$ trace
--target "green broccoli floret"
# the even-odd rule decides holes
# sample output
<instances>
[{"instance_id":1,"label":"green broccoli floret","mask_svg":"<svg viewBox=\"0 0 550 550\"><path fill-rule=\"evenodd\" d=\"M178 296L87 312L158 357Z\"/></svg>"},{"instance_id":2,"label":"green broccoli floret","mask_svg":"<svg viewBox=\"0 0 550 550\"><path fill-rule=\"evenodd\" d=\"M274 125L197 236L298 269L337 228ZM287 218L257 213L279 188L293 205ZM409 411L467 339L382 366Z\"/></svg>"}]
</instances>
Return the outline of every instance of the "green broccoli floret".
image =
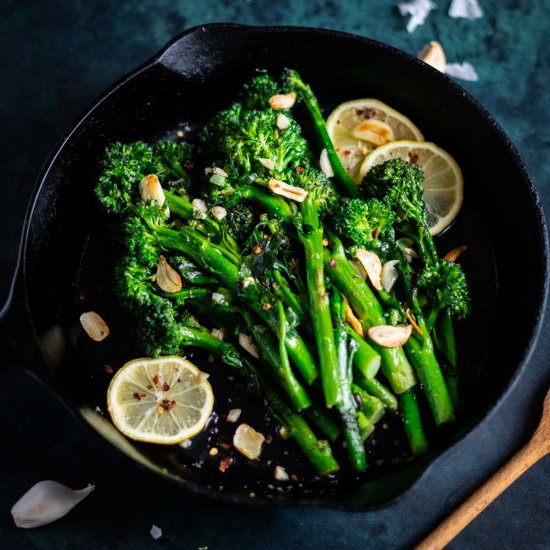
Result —
<instances>
[{"instance_id":1,"label":"green broccoli floret","mask_svg":"<svg viewBox=\"0 0 550 550\"><path fill-rule=\"evenodd\" d=\"M252 208L248 205L244 203L239 203L231 207L227 208L227 214L226 219L228 232L234 239L240 242L246 239L254 225L254 213Z\"/></svg>"},{"instance_id":2,"label":"green broccoli floret","mask_svg":"<svg viewBox=\"0 0 550 550\"><path fill-rule=\"evenodd\" d=\"M445 260L441 260L436 266L425 266L420 272L417 279L417 284L433 302L438 311L444 308L448 308L450 313L458 319L464 319L470 312L471 306L471 302L465 275L459 264L449 262Z\"/></svg>"},{"instance_id":3,"label":"green broccoli floret","mask_svg":"<svg viewBox=\"0 0 550 550\"><path fill-rule=\"evenodd\" d=\"M333 184L322 171L311 166L307 166L301 170L296 170L289 178L295 186L300 187L311 193L319 213L322 216L335 210L339 202L339 196Z\"/></svg>"},{"instance_id":4,"label":"green broccoli floret","mask_svg":"<svg viewBox=\"0 0 550 550\"><path fill-rule=\"evenodd\" d=\"M190 144L185 142L163 141L154 145L151 172L157 175L165 187L169 189L182 187L188 190L191 183L191 179L187 170L192 166L193 148Z\"/></svg>"},{"instance_id":5,"label":"green broccoli floret","mask_svg":"<svg viewBox=\"0 0 550 550\"><path fill-rule=\"evenodd\" d=\"M240 95L240 100L247 109L270 109L269 99L274 95L279 94L279 84L266 72L262 72L257 76L253 77L250 81L243 86L243 89Z\"/></svg>"},{"instance_id":6,"label":"green broccoli floret","mask_svg":"<svg viewBox=\"0 0 550 550\"><path fill-rule=\"evenodd\" d=\"M393 226L395 217L390 207L375 198L366 201L359 199L351 199L340 206L336 212L333 221L334 226L353 247L365 248L379 253L387 249L389 243L394 241L394 235Z\"/></svg>"}]
</instances>

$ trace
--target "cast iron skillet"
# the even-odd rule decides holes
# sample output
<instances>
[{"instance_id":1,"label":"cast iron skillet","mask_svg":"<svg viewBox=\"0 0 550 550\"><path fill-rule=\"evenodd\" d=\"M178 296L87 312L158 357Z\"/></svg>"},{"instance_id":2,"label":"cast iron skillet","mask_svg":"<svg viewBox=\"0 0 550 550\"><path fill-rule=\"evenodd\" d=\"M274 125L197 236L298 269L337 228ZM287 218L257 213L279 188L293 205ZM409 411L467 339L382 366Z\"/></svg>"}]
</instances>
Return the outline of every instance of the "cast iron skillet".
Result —
<instances>
[{"instance_id":1,"label":"cast iron skillet","mask_svg":"<svg viewBox=\"0 0 550 550\"><path fill-rule=\"evenodd\" d=\"M59 395L68 407L111 443L134 460L194 492L246 503L254 492L258 501L272 500L313 504L325 504L363 510L377 507L404 493L433 461L487 416L514 381L518 381L534 344L540 323L547 283L547 245L545 225L538 197L516 150L490 115L458 85L437 71L401 51L370 40L336 32L302 28L259 28L221 24L194 28L175 39L153 59L122 80L97 100L55 150L40 176L25 221L19 269L9 311L3 324L9 329L5 349L12 350L9 364L29 367ZM229 381L227 369L196 353L190 358L210 374L216 397L215 415L209 427L187 449L136 444L125 439L112 426L105 412L105 391L111 377L104 365L117 368L138 354L125 319L109 292L113 260L105 223L92 194L98 159L106 146L116 140L124 142L174 137L177 129L194 129L234 98L241 84L259 67L277 72L287 65L297 69L313 87L327 111L346 99L369 96L385 101L414 120L427 138L452 153L464 171L465 204L456 222L437 242L442 253L464 243L470 247L462 259L473 295L473 316L458 327L463 406L456 424L431 436L431 452L421 459L410 459L397 424L388 419L368 447L370 472L358 479L346 474L322 480L313 475L292 443L280 438L260 399L249 397L238 378ZM243 420L273 437L259 462L249 462L221 444L230 440L233 427L223 417L233 407L243 408ZM99 312L110 324L112 333L102 344L92 343L81 331L77 317L87 309ZM275 485L272 469L282 463L298 480ZM220 460L229 455L234 461L225 473L218 471ZM502 332L511 311L514 317L513 336ZM207 452L214 444L222 451L213 459ZM336 452L342 464L346 463L337 444Z\"/></svg>"}]
</instances>

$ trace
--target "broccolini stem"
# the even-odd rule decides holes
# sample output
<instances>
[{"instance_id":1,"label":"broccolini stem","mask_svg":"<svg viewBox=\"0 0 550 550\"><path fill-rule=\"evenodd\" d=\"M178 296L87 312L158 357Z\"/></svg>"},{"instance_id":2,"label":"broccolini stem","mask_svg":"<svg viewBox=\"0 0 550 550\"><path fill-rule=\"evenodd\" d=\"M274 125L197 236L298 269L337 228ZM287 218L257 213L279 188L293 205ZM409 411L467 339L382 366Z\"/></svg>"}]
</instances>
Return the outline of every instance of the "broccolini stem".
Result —
<instances>
[{"instance_id":1,"label":"broccolini stem","mask_svg":"<svg viewBox=\"0 0 550 550\"><path fill-rule=\"evenodd\" d=\"M263 388L270 406L275 416L278 420L286 429L290 437L297 443L313 466L317 469L318 473L322 475L326 475L334 473L339 470L339 466L333 456L329 443L325 440L319 440L315 435L304 419L298 414L292 411L290 407L286 404L280 395L269 383L265 383L262 378Z\"/></svg>"},{"instance_id":2,"label":"broccolini stem","mask_svg":"<svg viewBox=\"0 0 550 550\"><path fill-rule=\"evenodd\" d=\"M367 378L374 378L379 370L381 363L381 355L376 351L348 325L346 325L346 331L357 344L357 349L354 356L354 363L357 369Z\"/></svg>"},{"instance_id":3,"label":"broccolini stem","mask_svg":"<svg viewBox=\"0 0 550 550\"><path fill-rule=\"evenodd\" d=\"M280 286L274 291L293 311L298 319L298 323L300 322L304 315L302 307L294 293L290 290L288 283L279 270L275 268L273 271L273 276L276 283Z\"/></svg>"},{"instance_id":4,"label":"broccolini stem","mask_svg":"<svg viewBox=\"0 0 550 550\"><path fill-rule=\"evenodd\" d=\"M349 262L342 246L336 238L332 235L331 240L335 245L332 252L326 247L324 251L324 258L326 273L333 283L346 297L361 321L366 332L369 327L387 324L381 306L365 281L357 277L354 268ZM382 361L381 367L382 371L390 383L395 393L402 393L415 385L416 381L413 370L402 349L403 348L384 348L373 343L372 347L380 354Z\"/></svg>"},{"instance_id":5,"label":"broccolini stem","mask_svg":"<svg viewBox=\"0 0 550 550\"><path fill-rule=\"evenodd\" d=\"M458 371L457 373L458 364L456 344L452 319L449 311L446 307L440 314L436 322L434 334L434 343L443 356L449 364L449 368L445 371L445 378L451 399L454 406L458 405Z\"/></svg>"},{"instance_id":6,"label":"broccolini stem","mask_svg":"<svg viewBox=\"0 0 550 550\"><path fill-rule=\"evenodd\" d=\"M337 423L321 408L314 404L305 411L306 416L312 421L315 426L325 434L332 443L341 435L341 431Z\"/></svg>"},{"instance_id":7,"label":"broccolini stem","mask_svg":"<svg viewBox=\"0 0 550 550\"><path fill-rule=\"evenodd\" d=\"M385 386L375 378L365 378L362 373L355 369L354 374L354 380L357 385L374 397L378 398L384 405L387 409L395 413L398 411L398 402L396 398L386 386Z\"/></svg>"},{"instance_id":8,"label":"broccolini stem","mask_svg":"<svg viewBox=\"0 0 550 550\"><path fill-rule=\"evenodd\" d=\"M369 421L375 424L385 415L385 407L381 400L371 395L357 384L352 384L351 386L352 392L360 398L361 404L361 409L363 413Z\"/></svg>"},{"instance_id":9,"label":"broccolini stem","mask_svg":"<svg viewBox=\"0 0 550 550\"><path fill-rule=\"evenodd\" d=\"M350 338L345 329L344 312L344 304L339 292L335 289L332 297L331 306L334 324L334 335L338 360L338 372L340 380L340 398L336 405L339 414L342 420L345 440L347 444L347 450L354 471L364 471L367 467L365 450L360 426L358 422L356 406L351 389L351 377L354 349L357 345L350 345Z\"/></svg>"},{"instance_id":10,"label":"broccolini stem","mask_svg":"<svg viewBox=\"0 0 550 550\"><path fill-rule=\"evenodd\" d=\"M422 455L427 451L428 445L427 441L425 437L417 402L416 397L415 389L413 388L399 395L401 413L405 431L409 440L412 453L416 456Z\"/></svg>"},{"instance_id":11,"label":"broccolini stem","mask_svg":"<svg viewBox=\"0 0 550 550\"><path fill-rule=\"evenodd\" d=\"M238 192L244 198L260 202L270 218L275 218L282 221L291 222L295 214L289 204L283 199L272 193L268 193L263 189L257 186L251 185L247 185L240 188Z\"/></svg>"},{"instance_id":12,"label":"broccolini stem","mask_svg":"<svg viewBox=\"0 0 550 550\"><path fill-rule=\"evenodd\" d=\"M313 123L319 139L327 152L329 160L334 172L338 189L343 196L355 198L360 195L358 186L342 165L335 150L334 146L328 134L323 116L317 99L309 85L305 84L296 71L289 71L289 83L294 90L303 101L307 108L312 118Z\"/></svg>"},{"instance_id":13,"label":"broccolini stem","mask_svg":"<svg viewBox=\"0 0 550 550\"><path fill-rule=\"evenodd\" d=\"M305 251L305 265L307 285L309 292L309 312L316 340L319 359L322 383L327 407L330 408L342 400L341 382L338 373L338 361L335 344L328 295L325 288L323 261L323 230L320 224L317 209L310 193L305 200L301 205L302 215L302 227L299 231L301 241Z\"/></svg>"}]
</instances>

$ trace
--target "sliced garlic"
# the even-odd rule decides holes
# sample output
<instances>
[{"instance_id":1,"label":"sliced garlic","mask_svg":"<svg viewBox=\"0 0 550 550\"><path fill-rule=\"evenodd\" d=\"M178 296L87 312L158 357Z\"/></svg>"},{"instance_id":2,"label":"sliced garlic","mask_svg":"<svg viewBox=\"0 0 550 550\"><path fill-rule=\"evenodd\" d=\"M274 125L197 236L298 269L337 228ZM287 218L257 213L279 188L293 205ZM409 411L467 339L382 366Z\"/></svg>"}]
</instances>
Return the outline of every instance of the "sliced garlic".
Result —
<instances>
[{"instance_id":1,"label":"sliced garlic","mask_svg":"<svg viewBox=\"0 0 550 550\"><path fill-rule=\"evenodd\" d=\"M418 258L418 253L412 248L413 242L411 239L405 238L397 239L396 243L401 250L406 260L410 263L414 258Z\"/></svg>"},{"instance_id":2,"label":"sliced garlic","mask_svg":"<svg viewBox=\"0 0 550 550\"><path fill-rule=\"evenodd\" d=\"M432 41L425 45L423 49L419 52L418 57L422 60L440 71L444 73L446 64L446 59L444 51L440 43L436 41Z\"/></svg>"},{"instance_id":3,"label":"sliced garlic","mask_svg":"<svg viewBox=\"0 0 550 550\"><path fill-rule=\"evenodd\" d=\"M355 259L351 259L353 260L350 260L350 264L352 265L356 272L358 277L364 280L366 280L367 276L367 273L361 262Z\"/></svg>"},{"instance_id":4,"label":"sliced garlic","mask_svg":"<svg viewBox=\"0 0 550 550\"><path fill-rule=\"evenodd\" d=\"M260 356L259 351L256 345L251 336L244 333L239 333L239 343L243 349L244 349L254 357L258 359Z\"/></svg>"},{"instance_id":5,"label":"sliced garlic","mask_svg":"<svg viewBox=\"0 0 550 550\"><path fill-rule=\"evenodd\" d=\"M360 321L356 316L350 305L346 301L344 314L346 322L350 325L355 332L362 337L364 336L362 325Z\"/></svg>"},{"instance_id":6,"label":"sliced garlic","mask_svg":"<svg viewBox=\"0 0 550 550\"><path fill-rule=\"evenodd\" d=\"M179 274L168 262L165 257L161 255L157 263L156 282L160 289L166 292L171 293L179 292L182 287L182 280Z\"/></svg>"},{"instance_id":7,"label":"sliced garlic","mask_svg":"<svg viewBox=\"0 0 550 550\"><path fill-rule=\"evenodd\" d=\"M55 481L45 480L36 484L27 491L15 504L11 509L11 513L15 523L18 527L25 528L32 528L41 526L52 522L64 516L76 505L93 491L95 487L92 485L80 490L73 490Z\"/></svg>"},{"instance_id":8,"label":"sliced garlic","mask_svg":"<svg viewBox=\"0 0 550 550\"><path fill-rule=\"evenodd\" d=\"M278 481L287 481L289 480L289 476L285 468L281 466L277 465L274 471L274 478Z\"/></svg>"},{"instance_id":9,"label":"sliced garlic","mask_svg":"<svg viewBox=\"0 0 550 550\"><path fill-rule=\"evenodd\" d=\"M411 335L412 331L412 325L378 325L380 326L375 326L368 329L368 334L369 338L379 345L386 348L394 348L402 346L407 342Z\"/></svg>"},{"instance_id":10,"label":"sliced garlic","mask_svg":"<svg viewBox=\"0 0 550 550\"><path fill-rule=\"evenodd\" d=\"M220 206L214 206L211 210L212 215L215 219L219 221L225 218L227 214L227 210L224 208Z\"/></svg>"},{"instance_id":11,"label":"sliced garlic","mask_svg":"<svg viewBox=\"0 0 550 550\"><path fill-rule=\"evenodd\" d=\"M269 100L270 105L273 109L280 110L285 110L289 109L293 107L296 101L297 95L295 92L291 92L287 94L279 94L272 96Z\"/></svg>"},{"instance_id":12,"label":"sliced garlic","mask_svg":"<svg viewBox=\"0 0 550 550\"><path fill-rule=\"evenodd\" d=\"M290 124L290 119L285 115L281 113L277 116L276 123L278 129L283 130L288 128Z\"/></svg>"},{"instance_id":13,"label":"sliced garlic","mask_svg":"<svg viewBox=\"0 0 550 550\"><path fill-rule=\"evenodd\" d=\"M197 199L193 199L192 204L194 208L194 209L203 214L207 214L208 208L204 200L196 198Z\"/></svg>"},{"instance_id":14,"label":"sliced garlic","mask_svg":"<svg viewBox=\"0 0 550 550\"><path fill-rule=\"evenodd\" d=\"M467 250L467 246L466 245L462 245L452 250L446 254L443 258L445 260L449 262L454 263L459 257L463 252Z\"/></svg>"},{"instance_id":15,"label":"sliced garlic","mask_svg":"<svg viewBox=\"0 0 550 550\"><path fill-rule=\"evenodd\" d=\"M320 167L324 174L329 178L334 176L334 172L329 159L327 150L326 148L322 150L320 157Z\"/></svg>"},{"instance_id":16,"label":"sliced garlic","mask_svg":"<svg viewBox=\"0 0 550 550\"><path fill-rule=\"evenodd\" d=\"M355 138L372 143L377 146L383 145L391 141L394 141L394 136L392 128L387 124L379 120L373 119L369 119L362 122L353 129L351 133Z\"/></svg>"},{"instance_id":17,"label":"sliced garlic","mask_svg":"<svg viewBox=\"0 0 550 550\"><path fill-rule=\"evenodd\" d=\"M241 409L231 409L228 414L227 417L227 421L233 423L237 422L241 415L242 411Z\"/></svg>"},{"instance_id":18,"label":"sliced garlic","mask_svg":"<svg viewBox=\"0 0 550 550\"><path fill-rule=\"evenodd\" d=\"M225 296L222 294L217 292L213 292L211 296L212 301L216 303L223 303L225 299Z\"/></svg>"},{"instance_id":19,"label":"sliced garlic","mask_svg":"<svg viewBox=\"0 0 550 550\"><path fill-rule=\"evenodd\" d=\"M228 176L227 172L225 172L222 168L218 167L214 167L212 170L213 172L213 174L220 176L224 178L227 178Z\"/></svg>"},{"instance_id":20,"label":"sliced garlic","mask_svg":"<svg viewBox=\"0 0 550 550\"><path fill-rule=\"evenodd\" d=\"M80 323L87 334L93 341L99 342L106 338L109 335L110 331L109 327L99 314L93 311L84 312L80 317Z\"/></svg>"},{"instance_id":21,"label":"sliced garlic","mask_svg":"<svg viewBox=\"0 0 550 550\"><path fill-rule=\"evenodd\" d=\"M161 185L159 179L156 175L151 174L145 176L141 181L139 185L139 189L142 200L146 202L152 201L156 201L160 206L163 206L165 202L165 196Z\"/></svg>"},{"instance_id":22,"label":"sliced garlic","mask_svg":"<svg viewBox=\"0 0 550 550\"><path fill-rule=\"evenodd\" d=\"M393 287L397 279L399 274L395 266L399 263L398 260L390 260L383 265L381 275L381 284L384 289L389 292Z\"/></svg>"},{"instance_id":23,"label":"sliced garlic","mask_svg":"<svg viewBox=\"0 0 550 550\"><path fill-rule=\"evenodd\" d=\"M407 318L415 331L421 336L423 335L422 329L421 329L416 320L413 313L412 312L408 307L406 310L406 314Z\"/></svg>"},{"instance_id":24,"label":"sliced garlic","mask_svg":"<svg viewBox=\"0 0 550 550\"><path fill-rule=\"evenodd\" d=\"M271 160L266 158L258 158L258 160L262 166L263 166L269 170L273 170L275 168L275 164L274 161Z\"/></svg>"},{"instance_id":25,"label":"sliced garlic","mask_svg":"<svg viewBox=\"0 0 550 550\"><path fill-rule=\"evenodd\" d=\"M221 341L223 341L225 336L225 333L223 329L212 328L211 333L213 336Z\"/></svg>"},{"instance_id":26,"label":"sliced garlic","mask_svg":"<svg viewBox=\"0 0 550 550\"><path fill-rule=\"evenodd\" d=\"M246 457L252 460L255 460L259 458L265 438L262 434L258 432L248 425L243 423L236 429L233 439L233 445L238 451Z\"/></svg>"},{"instance_id":27,"label":"sliced garlic","mask_svg":"<svg viewBox=\"0 0 550 550\"><path fill-rule=\"evenodd\" d=\"M268 182L268 186L270 190L274 193L285 197L298 202L303 202L307 196L308 192L302 188L295 186L290 185L284 182L271 178Z\"/></svg>"},{"instance_id":28,"label":"sliced garlic","mask_svg":"<svg viewBox=\"0 0 550 550\"><path fill-rule=\"evenodd\" d=\"M370 281L374 288L378 290L382 289L381 279L382 265L379 256L373 252L362 249L360 249L355 252L355 258L360 261L365 270Z\"/></svg>"}]
</instances>

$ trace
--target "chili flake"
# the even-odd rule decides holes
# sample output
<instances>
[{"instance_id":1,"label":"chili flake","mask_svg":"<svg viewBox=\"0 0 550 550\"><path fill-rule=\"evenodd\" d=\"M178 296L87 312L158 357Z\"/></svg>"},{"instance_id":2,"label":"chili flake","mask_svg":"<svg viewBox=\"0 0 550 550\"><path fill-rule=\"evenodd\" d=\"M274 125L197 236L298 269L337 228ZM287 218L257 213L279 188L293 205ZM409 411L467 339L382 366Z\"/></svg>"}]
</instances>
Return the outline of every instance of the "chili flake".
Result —
<instances>
[{"instance_id":1,"label":"chili flake","mask_svg":"<svg viewBox=\"0 0 550 550\"><path fill-rule=\"evenodd\" d=\"M159 383L160 379L159 374L156 374L153 378L153 382L156 386Z\"/></svg>"},{"instance_id":2,"label":"chili flake","mask_svg":"<svg viewBox=\"0 0 550 550\"><path fill-rule=\"evenodd\" d=\"M262 309L263 311L267 311L272 307L271 304L266 302L262 305Z\"/></svg>"},{"instance_id":3,"label":"chili flake","mask_svg":"<svg viewBox=\"0 0 550 550\"><path fill-rule=\"evenodd\" d=\"M105 365L104 367L106 372L109 374L112 374L113 372L113 368L109 365Z\"/></svg>"},{"instance_id":4,"label":"chili flake","mask_svg":"<svg viewBox=\"0 0 550 550\"><path fill-rule=\"evenodd\" d=\"M336 268L338 265L338 263L336 259L332 258L329 263L329 266L332 268Z\"/></svg>"},{"instance_id":5,"label":"chili flake","mask_svg":"<svg viewBox=\"0 0 550 550\"><path fill-rule=\"evenodd\" d=\"M234 460L230 457L227 457L220 461L219 468L220 472L224 473L226 471L233 461Z\"/></svg>"},{"instance_id":6,"label":"chili flake","mask_svg":"<svg viewBox=\"0 0 550 550\"><path fill-rule=\"evenodd\" d=\"M165 382L162 387L162 390L166 392L170 390L170 386L169 384Z\"/></svg>"},{"instance_id":7,"label":"chili flake","mask_svg":"<svg viewBox=\"0 0 550 550\"><path fill-rule=\"evenodd\" d=\"M262 252L262 248L258 245L255 245L253 249L253 252L256 254L260 254Z\"/></svg>"},{"instance_id":8,"label":"chili flake","mask_svg":"<svg viewBox=\"0 0 550 550\"><path fill-rule=\"evenodd\" d=\"M295 172L296 170L296 173L300 174L304 172L305 170L305 168L301 166L297 166L299 167L296 167Z\"/></svg>"}]
</instances>

